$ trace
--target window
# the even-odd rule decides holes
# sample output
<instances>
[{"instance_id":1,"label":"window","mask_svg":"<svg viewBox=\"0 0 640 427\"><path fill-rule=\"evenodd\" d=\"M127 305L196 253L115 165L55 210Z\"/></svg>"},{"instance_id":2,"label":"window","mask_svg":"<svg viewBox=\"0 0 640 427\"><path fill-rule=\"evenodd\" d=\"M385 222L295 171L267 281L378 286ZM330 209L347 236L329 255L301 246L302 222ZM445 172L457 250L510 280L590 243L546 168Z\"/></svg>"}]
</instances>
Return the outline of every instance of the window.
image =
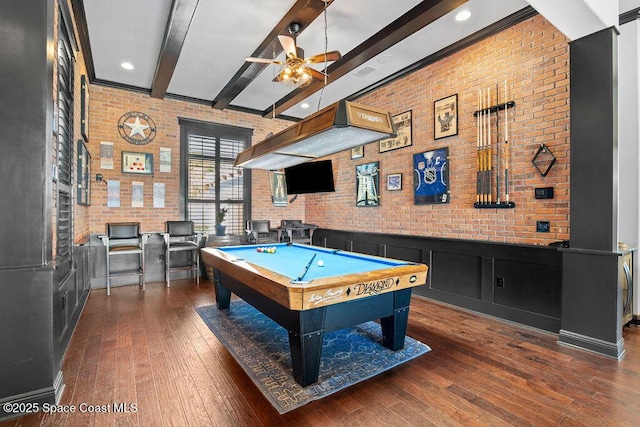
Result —
<instances>
[{"instance_id":1,"label":"window","mask_svg":"<svg viewBox=\"0 0 640 427\"><path fill-rule=\"evenodd\" d=\"M74 76L74 56L64 19L60 16L59 22L58 57L57 75L58 79L57 90L58 94L57 99L58 118L56 156L57 179L56 184L57 194L56 205L56 261L58 265L58 274L63 278L71 269L71 249L73 241L72 191L73 187L73 134Z\"/></svg>"},{"instance_id":2,"label":"window","mask_svg":"<svg viewBox=\"0 0 640 427\"><path fill-rule=\"evenodd\" d=\"M246 220L250 214L251 201L250 196L250 171L233 166L237 154L251 145L252 129L181 119L181 159L188 159L180 165L183 182L183 192L186 196L186 217L195 223L196 229L204 234L214 234L215 217L218 210L224 208L228 209L224 223L227 234L240 234L244 232Z\"/></svg>"}]
</instances>

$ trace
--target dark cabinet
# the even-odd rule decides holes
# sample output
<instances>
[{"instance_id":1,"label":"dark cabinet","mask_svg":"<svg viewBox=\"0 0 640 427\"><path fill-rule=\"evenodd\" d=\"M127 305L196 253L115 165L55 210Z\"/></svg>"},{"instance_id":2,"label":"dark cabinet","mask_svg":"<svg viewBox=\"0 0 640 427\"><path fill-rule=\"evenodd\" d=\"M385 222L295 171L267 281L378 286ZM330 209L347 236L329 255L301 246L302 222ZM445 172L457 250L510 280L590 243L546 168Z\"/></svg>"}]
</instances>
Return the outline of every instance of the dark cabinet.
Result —
<instances>
[{"instance_id":1,"label":"dark cabinet","mask_svg":"<svg viewBox=\"0 0 640 427\"><path fill-rule=\"evenodd\" d=\"M54 331L55 359L58 364L60 364L71 337L74 329L87 298L90 287L90 251L88 245L73 246L72 253L72 269L65 276L57 281L57 288L54 293L53 316Z\"/></svg>"}]
</instances>

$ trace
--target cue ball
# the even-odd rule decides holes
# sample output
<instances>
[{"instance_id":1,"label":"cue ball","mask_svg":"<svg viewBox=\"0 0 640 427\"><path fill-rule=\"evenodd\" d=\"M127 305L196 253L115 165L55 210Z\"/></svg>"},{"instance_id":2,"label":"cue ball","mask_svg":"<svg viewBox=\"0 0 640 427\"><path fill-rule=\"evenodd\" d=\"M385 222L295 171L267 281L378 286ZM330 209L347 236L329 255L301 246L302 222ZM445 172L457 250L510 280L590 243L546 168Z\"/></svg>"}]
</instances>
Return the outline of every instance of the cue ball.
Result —
<instances>
[{"instance_id":1,"label":"cue ball","mask_svg":"<svg viewBox=\"0 0 640 427\"><path fill-rule=\"evenodd\" d=\"M324 264L323 260L319 260L317 263L317 264L319 267L323 267L324 265Z\"/></svg>"}]
</instances>

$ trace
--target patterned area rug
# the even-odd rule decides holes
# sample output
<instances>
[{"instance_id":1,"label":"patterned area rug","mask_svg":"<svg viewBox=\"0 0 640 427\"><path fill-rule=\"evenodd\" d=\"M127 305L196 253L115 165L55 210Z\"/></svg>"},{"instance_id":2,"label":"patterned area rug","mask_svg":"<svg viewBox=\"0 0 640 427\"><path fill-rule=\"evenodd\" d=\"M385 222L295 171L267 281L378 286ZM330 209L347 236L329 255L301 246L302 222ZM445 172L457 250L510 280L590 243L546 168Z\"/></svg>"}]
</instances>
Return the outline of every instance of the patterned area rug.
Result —
<instances>
[{"instance_id":1,"label":"patterned area rug","mask_svg":"<svg viewBox=\"0 0 640 427\"><path fill-rule=\"evenodd\" d=\"M219 310L214 306L206 306L195 308L199 314L212 331L230 352L280 414L287 412L369 378L430 351L429 347L407 336L405 340L405 347L401 350L394 352L382 346L380 325L374 322L368 322L354 327L328 333L324 336L319 377L318 382L303 388L293 378L287 331L244 301L232 301L230 310Z\"/></svg>"}]
</instances>

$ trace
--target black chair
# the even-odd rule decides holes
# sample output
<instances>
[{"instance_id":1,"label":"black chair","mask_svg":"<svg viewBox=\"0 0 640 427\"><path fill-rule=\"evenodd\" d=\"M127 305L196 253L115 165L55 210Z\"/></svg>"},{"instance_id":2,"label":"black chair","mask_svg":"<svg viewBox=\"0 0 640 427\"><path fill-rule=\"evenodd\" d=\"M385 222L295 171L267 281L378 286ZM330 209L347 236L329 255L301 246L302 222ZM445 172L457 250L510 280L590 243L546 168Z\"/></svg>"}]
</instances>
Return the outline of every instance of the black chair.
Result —
<instances>
[{"instance_id":1,"label":"black chair","mask_svg":"<svg viewBox=\"0 0 640 427\"><path fill-rule=\"evenodd\" d=\"M284 234L284 238L293 243L297 243L312 244L312 238L316 225L304 224L301 220L291 219L282 219L280 228Z\"/></svg>"},{"instance_id":2,"label":"black chair","mask_svg":"<svg viewBox=\"0 0 640 427\"><path fill-rule=\"evenodd\" d=\"M107 235L99 235L106 249L106 277L107 295L110 295L110 278L119 276L134 275L139 275L139 285L142 286L142 291L146 290L144 273L145 267L145 259L144 248L149 234L140 233L140 224L135 222L122 222L118 223L107 223ZM138 255L138 268L134 270L130 270L111 272L111 257L117 255Z\"/></svg>"},{"instance_id":3,"label":"black chair","mask_svg":"<svg viewBox=\"0 0 640 427\"><path fill-rule=\"evenodd\" d=\"M199 263L200 254L199 254L201 234L194 231L194 223L191 221L166 221L165 226L165 232L163 234L165 245L165 280L168 288L170 285L170 276L172 272L179 271L195 271L196 282L199 283L199 272L200 268ZM176 266L171 266L171 254L178 252L189 252L187 264Z\"/></svg>"},{"instance_id":4,"label":"black chair","mask_svg":"<svg viewBox=\"0 0 640 427\"><path fill-rule=\"evenodd\" d=\"M247 220L246 226L247 226L246 230L250 243L274 243L278 241L272 237L275 231L276 230L271 229L270 222L269 220Z\"/></svg>"}]
</instances>

